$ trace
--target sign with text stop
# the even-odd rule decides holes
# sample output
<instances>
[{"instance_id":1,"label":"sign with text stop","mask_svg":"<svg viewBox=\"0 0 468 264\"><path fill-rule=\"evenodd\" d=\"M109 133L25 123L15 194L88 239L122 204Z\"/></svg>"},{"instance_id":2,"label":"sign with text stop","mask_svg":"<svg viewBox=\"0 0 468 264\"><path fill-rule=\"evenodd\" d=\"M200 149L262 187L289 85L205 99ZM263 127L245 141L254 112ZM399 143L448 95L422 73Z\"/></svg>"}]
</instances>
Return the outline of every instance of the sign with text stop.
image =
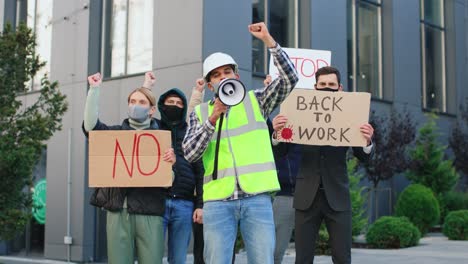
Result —
<instances>
[{"instance_id":1,"label":"sign with text stop","mask_svg":"<svg viewBox=\"0 0 468 264\"><path fill-rule=\"evenodd\" d=\"M319 68L331 65L331 51L323 50L302 49L292 48L282 48L286 52L293 63L299 75L299 81L296 87L300 87L306 89L314 89L315 79L315 74ZM269 73L274 80L278 75L278 70L274 63L273 57L270 55Z\"/></svg>"}]
</instances>

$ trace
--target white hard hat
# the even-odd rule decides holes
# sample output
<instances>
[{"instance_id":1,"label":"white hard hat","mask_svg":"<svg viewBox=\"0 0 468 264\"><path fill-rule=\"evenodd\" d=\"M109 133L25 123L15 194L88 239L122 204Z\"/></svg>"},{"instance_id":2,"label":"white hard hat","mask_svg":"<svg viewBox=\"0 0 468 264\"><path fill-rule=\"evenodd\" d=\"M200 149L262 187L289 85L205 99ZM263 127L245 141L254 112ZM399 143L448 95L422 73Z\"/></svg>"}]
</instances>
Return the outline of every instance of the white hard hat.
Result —
<instances>
[{"instance_id":1,"label":"white hard hat","mask_svg":"<svg viewBox=\"0 0 468 264\"><path fill-rule=\"evenodd\" d=\"M203 75L204 79L208 82L209 81L207 78L208 74L213 70L219 67L226 65L233 65L234 69L234 70L237 74L237 70L238 66L237 64L231 56L227 54L219 52L216 52L207 57L204 61L203 66Z\"/></svg>"}]
</instances>

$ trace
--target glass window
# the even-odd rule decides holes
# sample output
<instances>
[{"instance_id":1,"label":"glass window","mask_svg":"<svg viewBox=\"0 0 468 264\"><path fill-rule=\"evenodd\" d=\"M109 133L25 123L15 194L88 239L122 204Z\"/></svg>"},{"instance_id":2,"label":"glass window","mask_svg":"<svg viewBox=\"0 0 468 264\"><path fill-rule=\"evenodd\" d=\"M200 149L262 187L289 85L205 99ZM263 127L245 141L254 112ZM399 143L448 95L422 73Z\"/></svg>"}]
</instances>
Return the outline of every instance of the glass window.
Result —
<instances>
[{"instance_id":1,"label":"glass window","mask_svg":"<svg viewBox=\"0 0 468 264\"><path fill-rule=\"evenodd\" d=\"M115 0L107 2L112 7L107 9L105 33L104 70L105 77L113 77L137 73L146 71L152 69L153 25L153 1L135 0Z\"/></svg>"},{"instance_id":2,"label":"glass window","mask_svg":"<svg viewBox=\"0 0 468 264\"><path fill-rule=\"evenodd\" d=\"M33 78L31 85L31 90L37 90L41 88L40 83L42 78L45 74L49 75L50 69L51 50L52 34L52 14L53 0L27 0L27 25L32 29L36 36L36 52L39 56L41 60L46 62L45 66L39 70Z\"/></svg>"},{"instance_id":3,"label":"glass window","mask_svg":"<svg viewBox=\"0 0 468 264\"><path fill-rule=\"evenodd\" d=\"M254 37L252 39L252 71L255 73L266 73L265 69L267 64L266 60L265 49L262 41ZM266 13L265 15L266 5L266 0L253 0L253 6L252 23L256 23L265 21Z\"/></svg>"},{"instance_id":4,"label":"glass window","mask_svg":"<svg viewBox=\"0 0 468 264\"><path fill-rule=\"evenodd\" d=\"M349 31L350 38L348 48L351 56L349 68L349 85L351 91L367 92L371 93L374 98L383 98L382 87L382 63L381 16L381 5L376 3L380 1L369 1L357 0L352 3L350 10L351 27Z\"/></svg>"},{"instance_id":5,"label":"glass window","mask_svg":"<svg viewBox=\"0 0 468 264\"><path fill-rule=\"evenodd\" d=\"M153 5L154 1L140 0L134 0L129 2L131 3L131 8L129 9L128 42L127 69L127 73L136 73L151 70L152 66L153 29Z\"/></svg>"},{"instance_id":6,"label":"glass window","mask_svg":"<svg viewBox=\"0 0 468 264\"><path fill-rule=\"evenodd\" d=\"M446 112L446 85L445 80L446 76L445 69L445 30L443 20L443 0L421 0L421 8L422 12L421 27L422 61L423 106L425 108L442 112Z\"/></svg>"},{"instance_id":7,"label":"glass window","mask_svg":"<svg viewBox=\"0 0 468 264\"><path fill-rule=\"evenodd\" d=\"M298 28L297 23L298 19L297 10L298 5L297 0L292 1L276 0L253 0L253 4L252 23L263 22L267 24L270 33L275 40L283 47L297 47L298 39ZM254 73L263 74L267 73L268 54L267 49L261 40L253 37L252 42L252 69Z\"/></svg>"},{"instance_id":8,"label":"glass window","mask_svg":"<svg viewBox=\"0 0 468 264\"><path fill-rule=\"evenodd\" d=\"M111 76L117 76L125 74L126 38L127 10L127 0L114 0L112 7L111 36Z\"/></svg>"},{"instance_id":9,"label":"glass window","mask_svg":"<svg viewBox=\"0 0 468 264\"><path fill-rule=\"evenodd\" d=\"M442 27L444 26L443 19L443 15L441 11L443 10L443 0L422 0L421 4L422 20L423 20L427 23L431 23L438 26Z\"/></svg>"}]
</instances>

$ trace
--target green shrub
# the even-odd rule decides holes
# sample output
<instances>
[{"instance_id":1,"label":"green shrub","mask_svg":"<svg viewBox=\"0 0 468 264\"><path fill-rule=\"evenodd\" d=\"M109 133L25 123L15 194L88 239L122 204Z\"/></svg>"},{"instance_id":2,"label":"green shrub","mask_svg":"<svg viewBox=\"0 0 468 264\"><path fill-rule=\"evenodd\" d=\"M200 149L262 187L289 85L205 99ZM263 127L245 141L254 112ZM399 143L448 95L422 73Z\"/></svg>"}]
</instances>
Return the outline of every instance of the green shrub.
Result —
<instances>
[{"instance_id":1,"label":"green shrub","mask_svg":"<svg viewBox=\"0 0 468 264\"><path fill-rule=\"evenodd\" d=\"M360 235L362 231L366 226L368 221L364 205L367 199L367 193L364 192L364 188L359 185L360 182L363 177L363 174L357 171L358 162L357 158L347 160L347 168L349 179L349 185L351 202L352 210L352 236L354 237Z\"/></svg>"},{"instance_id":2,"label":"green shrub","mask_svg":"<svg viewBox=\"0 0 468 264\"><path fill-rule=\"evenodd\" d=\"M433 226L438 223L440 216L440 211L438 202L433 193L429 188L419 184L412 184L407 187L400 195L397 202L395 212L397 216L402 216L406 217L418 228L422 235L423 235Z\"/></svg>"},{"instance_id":3,"label":"green shrub","mask_svg":"<svg viewBox=\"0 0 468 264\"><path fill-rule=\"evenodd\" d=\"M331 249L329 245L329 235L324 224L322 224L320 228L316 243L315 254L316 255L331 255Z\"/></svg>"},{"instance_id":4,"label":"green shrub","mask_svg":"<svg viewBox=\"0 0 468 264\"><path fill-rule=\"evenodd\" d=\"M438 196L452 190L455 186L459 178L459 174L457 173L452 160L446 159L445 154L447 147L438 142L438 138L440 134L439 129L436 123L437 116L431 113L428 117L428 121L419 129L418 134L414 148L410 151L410 155L412 162L410 168L406 173L406 177L414 183L423 185L430 188L436 196Z\"/></svg>"},{"instance_id":5,"label":"green shrub","mask_svg":"<svg viewBox=\"0 0 468 264\"><path fill-rule=\"evenodd\" d=\"M421 236L420 232L407 218L403 217L384 216L380 218L370 226L369 230L366 236L367 243L373 247L378 248L401 248L413 246L417 245Z\"/></svg>"},{"instance_id":6,"label":"green shrub","mask_svg":"<svg viewBox=\"0 0 468 264\"><path fill-rule=\"evenodd\" d=\"M468 210L459 210L457 211L453 211L448 214L444 222L443 229L443 233L451 240L468 240Z\"/></svg>"},{"instance_id":7,"label":"green shrub","mask_svg":"<svg viewBox=\"0 0 468 264\"><path fill-rule=\"evenodd\" d=\"M468 193L457 192L455 191L451 191L446 193L439 199L439 203L441 214L441 221L444 221L445 217L452 211L463 210L468 210Z\"/></svg>"}]
</instances>

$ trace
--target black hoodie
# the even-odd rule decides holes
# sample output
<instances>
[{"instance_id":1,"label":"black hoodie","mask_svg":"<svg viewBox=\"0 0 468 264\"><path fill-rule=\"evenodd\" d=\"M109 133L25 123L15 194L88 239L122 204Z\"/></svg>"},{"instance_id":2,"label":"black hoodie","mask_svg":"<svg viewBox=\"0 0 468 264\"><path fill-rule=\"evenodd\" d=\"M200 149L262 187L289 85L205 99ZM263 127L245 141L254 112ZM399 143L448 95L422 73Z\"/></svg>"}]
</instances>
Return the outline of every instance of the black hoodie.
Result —
<instances>
[{"instance_id":1,"label":"black hoodie","mask_svg":"<svg viewBox=\"0 0 468 264\"><path fill-rule=\"evenodd\" d=\"M173 170L175 175L172 187L170 188L169 195L173 198L179 198L189 200L194 200L195 204L195 208L203 208L203 200L202 196L203 192L203 182L204 168L201 160L193 163L188 162L184 157L182 146L182 142L184 138L187 128L186 118L188 105L186 98L183 92L177 88L173 88L164 93L159 97L158 104L158 109L161 115L161 129L166 130L170 130L172 135L172 146L174 149L176 156L176 162ZM169 121L165 111L164 100L171 95L175 95L182 99L184 106L180 121L174 122ZM194 191L196 191L197 197L194 196Z\"/></svg>"}]
</instances>

